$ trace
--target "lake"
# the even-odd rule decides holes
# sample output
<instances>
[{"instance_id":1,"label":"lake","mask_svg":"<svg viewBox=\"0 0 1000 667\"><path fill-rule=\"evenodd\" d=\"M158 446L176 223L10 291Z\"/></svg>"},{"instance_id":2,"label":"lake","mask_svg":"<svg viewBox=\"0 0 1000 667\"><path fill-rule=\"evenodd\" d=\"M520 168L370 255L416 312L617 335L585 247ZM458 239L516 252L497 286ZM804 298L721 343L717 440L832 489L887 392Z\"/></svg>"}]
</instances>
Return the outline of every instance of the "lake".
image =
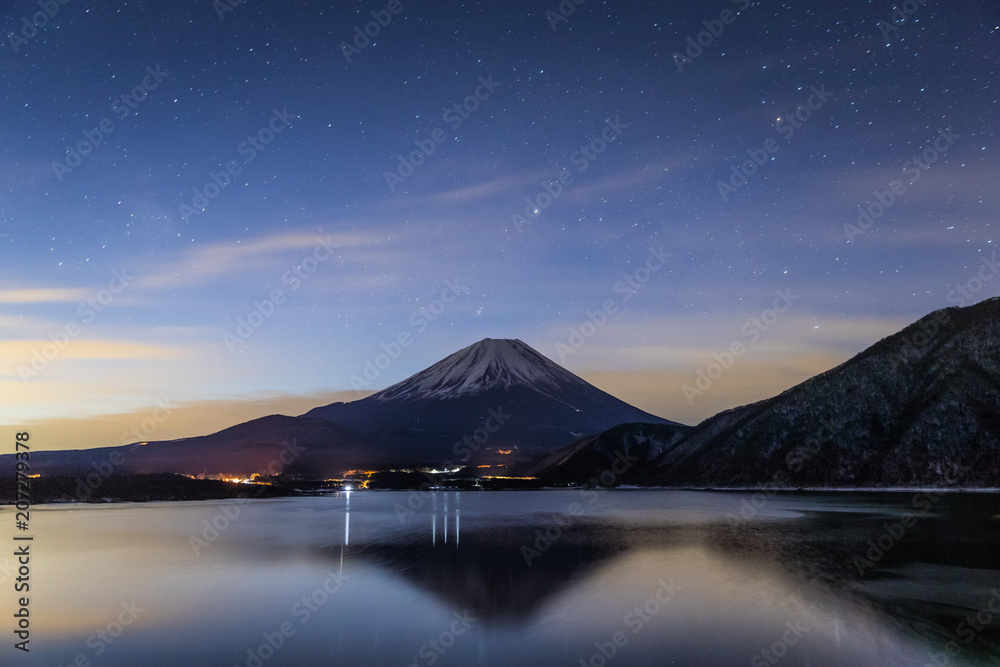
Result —
<instances>
[{"instance_id":1,"label":"lake","mask_svg":"<svg viewBox=\"0 0 1000 667\"><path fill-rule=\"evenodd\" d=\"M566 666L641 665L997 665L1000 656L1000 496L985 494L884 493L766 494L624 489L486 492L354 492L331 496L271 500L42 506L32 509L30 655L13 649L11 614L6 612L0 662L5 665L241 666L312 665ZM13 557L1 557L4 610L12 599ZM12 508L3 508L3 523L12 524Z\"/></svg>"}]
</instances>

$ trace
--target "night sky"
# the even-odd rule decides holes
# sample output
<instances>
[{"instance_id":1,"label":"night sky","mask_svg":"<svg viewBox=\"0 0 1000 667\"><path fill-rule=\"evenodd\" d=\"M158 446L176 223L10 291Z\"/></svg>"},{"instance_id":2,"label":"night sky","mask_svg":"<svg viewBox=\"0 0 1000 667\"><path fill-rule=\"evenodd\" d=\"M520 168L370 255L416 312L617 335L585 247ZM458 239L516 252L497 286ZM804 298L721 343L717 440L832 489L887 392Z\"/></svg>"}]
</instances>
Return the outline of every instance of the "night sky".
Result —
<instances>
[{"instance_id":1,"label":"night sky","mask_svg":"<svg viewBox=\"0 0 1000 667\"><path fill-rule=\"evenodd\" d=\"M30 424L38 448L82 447L201 434L274 411L290 414L383 388L482 338L518 338L606 391L667 418L693 424L717 411L770 396L833 366L934 309L1000 295L1000 276L992 265L1000 223L998 120L1000 9L993 1L797 3L738 0L681 3L565 1L280 3L185 0L106 2L17 0L3 3L0 253L0 424ZM139 424L144 438L124 436Z\"/></svg>"}]
</instances>

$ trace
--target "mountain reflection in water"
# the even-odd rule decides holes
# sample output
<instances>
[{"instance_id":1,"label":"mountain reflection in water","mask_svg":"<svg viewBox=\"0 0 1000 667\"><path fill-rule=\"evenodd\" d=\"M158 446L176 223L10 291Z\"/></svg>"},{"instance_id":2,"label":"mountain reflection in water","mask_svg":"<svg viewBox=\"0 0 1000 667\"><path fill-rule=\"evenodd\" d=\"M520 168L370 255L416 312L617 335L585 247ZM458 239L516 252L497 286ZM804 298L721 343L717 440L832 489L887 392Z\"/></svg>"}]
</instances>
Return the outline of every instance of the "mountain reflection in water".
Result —
<instances>
[{"instance_id":1,"label":"mountain reflection in water","mask_svg":"<svg viewBox=\"0 0 1000 667\"><path fill-rule=\"evenodd\" d=\"M928 511L914 510L912 494L778 495L748 514L745 494L622 490L587 496L579 491L372 493L248 503L230 522L223 521L225 502L43 508L39 510L38 591L32 603L39 640L31 658L68 665L81 653L98 664L283 665L738 665L876 665L997 664L1000 615L972 631L963 619L989 607L1000 586L998 499L985 495L945 495ZM133 600L145 611L110 644L87 640L95 630L106 627L122 604ZM895 523L910 525L899 538L892 537Z\"/></svg>"}]
</instances>

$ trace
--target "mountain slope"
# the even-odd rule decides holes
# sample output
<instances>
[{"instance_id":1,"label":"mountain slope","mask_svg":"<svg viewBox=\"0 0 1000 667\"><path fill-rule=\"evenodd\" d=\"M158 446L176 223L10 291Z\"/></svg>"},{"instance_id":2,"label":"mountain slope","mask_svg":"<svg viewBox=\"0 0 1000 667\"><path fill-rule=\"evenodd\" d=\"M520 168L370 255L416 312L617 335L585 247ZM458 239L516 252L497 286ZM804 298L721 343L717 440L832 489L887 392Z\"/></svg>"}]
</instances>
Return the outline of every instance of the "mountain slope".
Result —
<instances>
[{"instance_id":1,"label":"mountain slope","mask_svg":"<svg viewBox=\"0 0 1000 667\"><path fill-rule=\"evenodd\" d=\"M587 436L537 462L525 469L524 474L538 477L548 483L576 483L587 482L593 485L611 486L636 483L649 483L654 476L655 462L680 442L691 427L660 424L630 423L618 425L599 434Z\"/></svg>"},{"instance_id":2,"label":"mountain slope","mask_svg":"<svg viewBox=\"0 0 1000 667\"><path fill-rule=\"evenodd\" d=\"M113 447L83 450L32 452L32 472L45 475L76 475L96 473L101 476L124 473L134 474L177 473L190 475L209 474L231 474L242 476L280 472L331 476L351 467L388 464L376 447L345 428L324 420L272 415L234 426L210 435Z\"/></svg>"},{"instance_id":3,"label":"mountain slope","mask_svg":"<svg viewBox=\"0 0 1000 667\"><path fill-rule=\"evenodd\" d=\"M596 389L573 374L549 360L518 339L510 340L497 340L488 338L456 352L423 371L376 394L378 402L387 402L406 399L446 399L479 394L496 388L509 389L519 385L528 387L555 400L563 400L568 389L578 387L588 390Z\"/></svg>"},{"instance_id":4,"label":"mountain slope","mask_svg":"<svg viewBox=\"0 0 1000 667\"><path fill-rule=\"evenodd\" d=\"M440 462L480 464L522 462L550 452L588 434L599 433L621 422L642 422L679 425L636 408L587 383L518 340L485 339L451 355L423 371L367 398L348 403L337 403L313 409L303 416L327 419L359 433L401 457L420 451Z\"/></svg>"},{"instance_id":5,"label":"mountain slope","mask_svg":"<svg viewBox=\"0 0 1000 667\"><path fill-rule=\"evenodd\" d=\"M682 442L659 458L661 484L732 486L771 484L779 486L1000 486L1000 299L994 298L969 307L938 310L869 348L843 364L770 399L721 413L697 425Z\"/></svg>"},{"instance_id":6,"label":"mountain slope","mask_svg":"<svg viewBox=\"0 0 1000 667\"><path fill-rule=\"evenodd\" d=\"M538 458L589 433L598 433L618 423L634 421L674 424L644 412L600 390L537 353L521 341L485 339L446 358L427 369L366 399L317 408L300 417L274 415L246 422L209 435L99 449L32 453L32 471L42 475L99 476L115 473L146 474L156 473L262 475L274 470L320 478L338 477L347 469L379 469L429 466L495 464L506 466ZM0 471L13 470L14 456L0 456Z\"/></svg>"}]
</instances>

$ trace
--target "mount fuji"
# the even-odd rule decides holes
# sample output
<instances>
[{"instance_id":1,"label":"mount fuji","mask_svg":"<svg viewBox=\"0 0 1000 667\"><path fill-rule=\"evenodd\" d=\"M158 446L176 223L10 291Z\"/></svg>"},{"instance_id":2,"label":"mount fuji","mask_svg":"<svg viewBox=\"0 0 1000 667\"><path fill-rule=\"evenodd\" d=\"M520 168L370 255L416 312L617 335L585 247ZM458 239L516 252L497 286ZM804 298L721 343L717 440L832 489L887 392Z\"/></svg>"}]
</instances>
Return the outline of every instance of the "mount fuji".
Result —
<instances>
[{"instance_id":1,"label":"mount fuji","mask_svg":"<svg viewBox=\"0 0 1000 667\"><path fill-rule=\"evenodd\" d=\"M529 461L577 440L582 435L597 433L624 422L640 422L663 424L687 430L683 425L649 414L591 385L517 339L486 339L456 352L423 371L362 400L330 404L307 412L303 417L325 419L378 443L382 452L403 460L426 456L437 462L459 462L471 464Z\"/></svg>"},{"instance_id":2,"label":"mount fuji","mask_svg":"<svg viewBox=\"0 0 1000 667\"><path fill-rule=\"evenodd\" d=\"M994 488L1000 472L1000 365L997 354L1000 331L1000 297L967 307L943 309L878 342L841 365L769 399L721 413L692 428L646 413L594 387L518 340L485 339L456 352L419 373L363 399L318 407L298 417L271 415L204 436L89 450L31 452L32 473L66 477L76 484L114 474L148 475L158 473L264 475L277 460L285 473L313 480L340 476L348 469L389 471L425 467L499 467L482 476L503 478L518 473L561 483L581 483L615 466L622 456L637 463L620 482L673 486L748 487L764 485L798 487L928 488L956 483L967 488ZM13 478L15 456L0 454L0 480Z\"/></svg>"},{"instance_id":3,"label":"mount fuji","mask_svg":"<svg viewBox=\"0 0 1000 667\"><path fill-rule=\"evenodd\" d=\"M594 387L519 341L485 339L453 354L421 372L366 398L318 407L301 416L268 415L209 435L96 449L32 453L32 471L45 475L69 476L174 473L200 475L266 473L276 460L285 472L312 479L340 476L345 470L481 465L522 466L586 436L625 422L655 423L686 431L688 427L646 413ZM0 456L0 474L13 469L14 456Z\"/></svg>"}]
</instances>

